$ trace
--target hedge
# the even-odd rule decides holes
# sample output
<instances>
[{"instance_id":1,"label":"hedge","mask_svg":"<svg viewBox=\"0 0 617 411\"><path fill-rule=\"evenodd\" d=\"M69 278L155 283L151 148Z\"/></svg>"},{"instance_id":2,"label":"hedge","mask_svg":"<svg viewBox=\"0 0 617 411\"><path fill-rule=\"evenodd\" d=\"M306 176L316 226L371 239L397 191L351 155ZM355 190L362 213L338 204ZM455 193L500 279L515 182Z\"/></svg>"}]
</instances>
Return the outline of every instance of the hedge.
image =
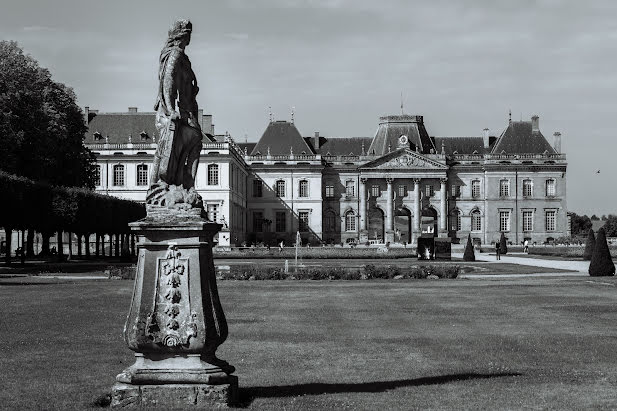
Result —
<instances>
[{"instance_id":1,"label":"hedge","mask_svg":"<svg viewBox=\"0 0 617 411\"><path fill-rule=\"evenodd\" d=\"M384 259L417 257L415 246L410 246L406 248L390 248L358 247L354 248L325 246L327 247L302 247L298 248L298 259L345 259L349 258L358 259ZM266 248L268 247L244 248L239 249L235 248L230 250L216 247L213 249L214 257L219 258L236 258L243 259L247 258L256 259L282 259L295 260L295 247L286 247L281 251L276 247Z\"/></svg>"},{"instance_id":2,"label":"hedge","mask_svg":"<svg viewBox=\"0 0 617 411\"><path fill-rule=\"evenodd\" d=\"M395 266L378 266L369 264L361 268L348 269L340 267L303 267L295 270L291 266L287 273L280 267L249 265L231 265L228 270L218 270L217 278L221 280L359 280L382 279L415 279L438 278L457 278L462 268L458 265L432 265L401 267Z\"/></svg>"},{"instance_id":3,"label":"hedge","mask_svg":"<svg viewBox=\"0 0 617 411\"><path fill-rule=\"evenodd\" d=\"M49 233L65 231L83 234L93 233L106 234L120 234L129 232L128 223L141 219L146 215L144 206L136 202L99 194L84 188L79 188L52 186L22 177L13 175L0 171L0 191L3 195L3 199L0 203L0 225L7 230L18 230L33 229L39 232L45 232Z\"/></svg>"}]
</instances>

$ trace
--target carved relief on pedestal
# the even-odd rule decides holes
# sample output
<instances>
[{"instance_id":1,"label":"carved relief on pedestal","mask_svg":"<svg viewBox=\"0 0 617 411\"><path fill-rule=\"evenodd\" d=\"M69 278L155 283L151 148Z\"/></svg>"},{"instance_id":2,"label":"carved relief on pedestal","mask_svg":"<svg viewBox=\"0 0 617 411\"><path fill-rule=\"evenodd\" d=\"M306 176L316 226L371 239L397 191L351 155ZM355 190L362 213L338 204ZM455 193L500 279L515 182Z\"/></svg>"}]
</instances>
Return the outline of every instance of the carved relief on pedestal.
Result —
<instances>
[{"instance_id":1,"label":"carved relief on pedestal","mask_svg":"<svg viewBox=\"0 0 617 411\"><path fill-rule=\"evenodd\" d=\"M188 282L189 274L188 258L180 258L181 254L175 245L170 245L164 258L157 258L157 270L155 303L153 312L149 315L146 327L146 334L154 343L168 347L188 346L191 338L197 336L196 313L190 311L189 286Z\"/></svg>"}]
</instances>

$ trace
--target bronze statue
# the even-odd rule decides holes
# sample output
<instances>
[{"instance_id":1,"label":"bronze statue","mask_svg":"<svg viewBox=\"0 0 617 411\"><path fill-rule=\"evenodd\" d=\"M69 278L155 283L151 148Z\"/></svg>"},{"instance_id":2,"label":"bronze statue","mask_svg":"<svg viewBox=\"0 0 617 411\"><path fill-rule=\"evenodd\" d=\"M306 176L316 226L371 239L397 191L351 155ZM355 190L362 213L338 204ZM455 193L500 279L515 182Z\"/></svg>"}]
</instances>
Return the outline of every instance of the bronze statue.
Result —
<instances>
[{"instance_id":1,"label":"bronze statue","mask_svg":"<svg viewBox=\"0 0 617 411\"><path fill-rule=\"evenodd\" d=\"M202 143L202 133L198 120L198 109L196 98L199 88L189 59L184 50L190 42L192 29L191 21L182 19L175 22L168 32L168 39L160 54L159 63L159 86L158 95L154 108L156 112L156 124L160 137L154 158L151 177L151 186L147 195L146 204L184 209L203 208L203 202L194 187Z\"/></svg>"}]
</instances>

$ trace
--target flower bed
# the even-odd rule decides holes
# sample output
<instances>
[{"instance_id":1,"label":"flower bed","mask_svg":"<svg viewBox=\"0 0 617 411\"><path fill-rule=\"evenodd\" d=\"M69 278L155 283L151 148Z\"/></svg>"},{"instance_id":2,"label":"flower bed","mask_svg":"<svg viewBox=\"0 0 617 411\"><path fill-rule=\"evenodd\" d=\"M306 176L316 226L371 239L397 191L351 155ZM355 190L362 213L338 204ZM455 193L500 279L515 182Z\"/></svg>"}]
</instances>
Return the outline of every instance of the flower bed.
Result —
<instances>
[{"instance_id":1,"label":"flower bed","mask_svg":"<svg viewBox=\"0 0 617 411\"><path fill-rule=\"evenodd\" d=\"M246 265L230 266L229 269L219 269L216 276L220 280L359 280L382 279L418 279L457 278L462 268L458 265L427 265L403 267L391 266L377 266L369 264L361 268L348 269L337 267L307 267L299 268L296 272L292 267L286 272L282 267Z\"/></svg>"},{"instance_id":2,"label":"flower bed","mask_svg":"<svg viewBox=\"0 0 617 411\"><path fill-rule=\"evenodd\" d=\"M362 259L381 259L404 258L417 257L415 247L403 248L386 248L358 247L354 248L342 247L313 247L311 248L303 247L298 249L298 257L304 259L343 259L347 258ZM287 247L281 251L276 247L258 247L256 248L235 248L225 250L221 248L214 248L213 253L215 258L240 258L263 259L291 259L295 258L295 248Z\"/></svg>"}]
</instances>

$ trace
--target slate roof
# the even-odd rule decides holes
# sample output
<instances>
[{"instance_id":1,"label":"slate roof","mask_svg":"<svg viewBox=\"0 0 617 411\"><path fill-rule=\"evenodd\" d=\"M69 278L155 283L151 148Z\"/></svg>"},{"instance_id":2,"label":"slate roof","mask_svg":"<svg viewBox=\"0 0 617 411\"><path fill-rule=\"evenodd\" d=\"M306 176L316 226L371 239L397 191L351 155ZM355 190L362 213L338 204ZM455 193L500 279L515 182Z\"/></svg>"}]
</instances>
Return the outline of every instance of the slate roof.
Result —
<instances>
[{"instance_id":1,"label":"slate roof","mask_svg":"<svg viewBox=\"0 0 617 411\"><path fill-rule=\"evenodd\" d=\"M473 154L475 150L479 154L484 154L488 151L484 147L484 141L482 137L434 137L437 153L441 153L442 143L444 144L445 152L448 156L456 152L459 154Z\"/></svg>"},{"instance_id":2,"label":"slate roof","mask_svg":"<svg viewBox=\"0 0 617 411\"><path fill-rule=\"evenodd\" d=\"M532 121L512 121L499 138L492 149L490 153L497 154L504 152L508 154L514 154L527 153L540 154L546 151L551 154L557 153L540 131L532 132Z\"/></svg>"},{"instance_id":3,"label":"slate roof","mask_svg":"<svg viewBox=\"0 0 617 411\"><path fill-rule=\"evenodd\" d=\"M107 136L109 144L120 143L129 143L129 135L132 135L132 142L152 142L153 135L158 140L159 136L155 126L155 112L142 112L140 113L114 113L90 114L90 119L84 141L85 144L100 143L105 143ZM139 135L144 131L148 134L148 139L143 141ZM101 139L97 140L94 136L95 131L101 134Z\"/></svg>"},{"instance_id":4,"label":"slate roof","mask_svg":"<svg viewBox=\"0 0 617 411\"><path fill-rule=\"evenodd\" d=\"M269 123L261 138L251 152L250 155L255 155L259 153L263 155L267 154L269 148L271 155L289 155L292 148L294 154L300 154L303 152L307 154L313 154L313 150L305 141L293 123L285 121L275 121Z\"/></svg>"},{"instance_id":5,"label":"slate roof","mask_svg":"<svg viewBox=\"0 0 617 411\"><path fill-rule=\"evenodd\" d=\"M399 137L403 135L407 136L409 143L409 148L414 152L417 146L420 153L428 154L435 148L425 128L422 116L410 115L393 115L389 116L380 117L380 122L375 136L370 146L367 150L367 154L384 155L399 148Z\"/></svg>"},{"instance_id":6,"label":"slate roof","mask_svg":"<svg viewBox=\"0 0 617 411\"><path fill-rule=\"evenodd\" d=\"M320 147L315 150L313 143L313 138L309 137L304 137L305 140L316 153L323 155L362 155L362 147L364 143L364 152L367 153L372 140L372 137L320 137Z\"/></svg>"},{"instance_id":7,"label":"slate roof","mask_svg":"<svg viewBox=\"0 0 617 411\"><path fill-rule=\"evenodd\" d=\"M237 143L238 145L242 150L243 152L246 148L246 152L250 154L254 148L257 144L258 143L252 142L248 143Z\"/></svg>"}]
</instances>

